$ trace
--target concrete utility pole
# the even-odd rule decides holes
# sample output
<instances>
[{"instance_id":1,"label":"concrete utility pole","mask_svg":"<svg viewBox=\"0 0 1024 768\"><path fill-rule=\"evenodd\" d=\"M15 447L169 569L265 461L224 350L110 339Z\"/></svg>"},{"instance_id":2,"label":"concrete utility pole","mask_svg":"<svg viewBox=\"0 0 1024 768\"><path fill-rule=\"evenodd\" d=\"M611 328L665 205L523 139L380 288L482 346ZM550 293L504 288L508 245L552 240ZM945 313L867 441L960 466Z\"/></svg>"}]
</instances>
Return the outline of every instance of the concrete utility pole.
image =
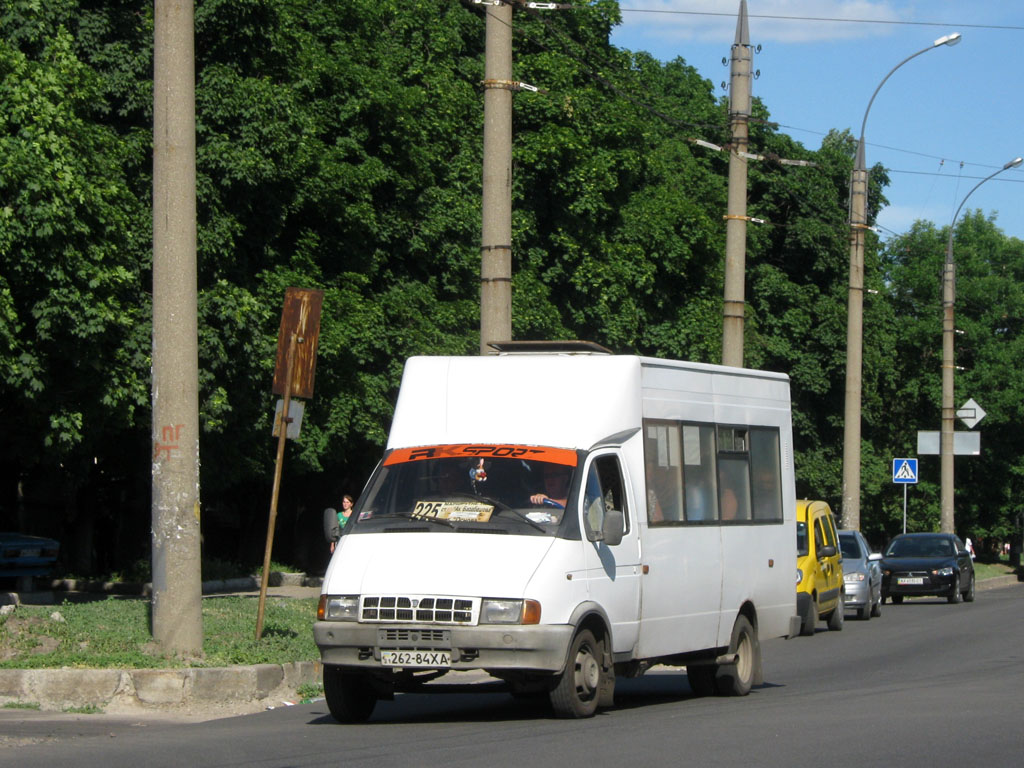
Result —
<instances>
[{"instance_id":1,"label":"concrete utility pole","mask_svg":"<svg viewBox=\"0 0 1024 768\"><path fill-rule=\"evenodd\" d=\"M725 270L724 283L722 364L742 368L744 351L745 261L747 186L748 171L746 154L748 143L748 122L751 112L752 51L749 40L746 0L741 0L734 43L732 47L730 79L730 117L732 129L732 144L729 159Z\"/></svg>"},{"instance_id":2,"label":"concrete utility pole","mask_svg":"<svg viewBox=\"0 0 1024 768\"><path fill-rule=\"evenodd\" d=\"M512 80L512 6L506 3L486 6L486 30L484 113L481 259L481 288L480 297L481 315L480 354L495 354L488 342L511 340L511 186L512 164L512 97L515 84Z\"/></svg>"},{"instance_id":3,"label":"concrete utility pole","mask_svg":"<svg viewBox=\"0 0 1024 768\"><path fill-rule=\"evenodd\" d=\"M865 231L868 227L867 216L868 172L866 167L864 138L867 119L875 97L894 72L912 59L937 47L955 45L961 38L960 32L940 37L931 45L905 58L889 71L873 92L863 117L850 183L850 265L849 269L847 355L844 418L842 499L842 527L849 529L860 529L861 431L864 265Z\"/></svg>"},{"instance_id":4,"label":"concrete utility pole","mask_svg":"<svg viewBox=\"0 0 1024 768\"><path fill-rule=\"evenodd\" d=\"M956 415L954 396L955 361L954 356L955 328L954 314L955 292L955 265L953 247L954 229L960 212L969 197L983 184L1004 171L1021 165L1024 159L1017 157L977 183L963 198L954 215L949 228L942 280L943 336L940 454L940 524L942 532L955 533L954 462L954 430Z\"/></svg>"},{"instance_id":5,"label":"concrete utility pole","mask_svg":"<svg viewBox=\"0 0 1024 768\"><path fill-rule=\"evenodd\" d=\"M864 256L868 182L862 138L858 143L853 169L851 173L849 206L850 246L848 294L847 352L845 387L842 499L842 526L847 529L860 530L859 499L860 495L862 369L862 331L864 276Z\"/></svg>"},{"instance_id":6,"label":"concrete utility pole","mask_svg":"<svg viewBox=\"0 0 1024 768\"><path fill-rule=\"evenodd\" d=\"M198 368L195 161L194 16L192 0L155 0L154 59L153 297L152 400L152 625L154 638L166 653L195 656L202 652L199 469Z\"/></svg>"}]
</instances>

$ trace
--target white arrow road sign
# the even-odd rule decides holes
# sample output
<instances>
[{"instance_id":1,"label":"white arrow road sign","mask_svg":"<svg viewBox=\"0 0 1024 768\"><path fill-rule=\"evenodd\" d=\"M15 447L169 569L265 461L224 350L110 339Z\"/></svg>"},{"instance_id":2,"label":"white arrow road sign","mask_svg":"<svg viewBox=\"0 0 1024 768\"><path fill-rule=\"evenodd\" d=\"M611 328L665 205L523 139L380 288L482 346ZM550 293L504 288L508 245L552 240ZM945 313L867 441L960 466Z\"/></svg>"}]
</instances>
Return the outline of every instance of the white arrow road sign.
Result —
<instances>
[{"instance_id":1,"label":"white arrow road sign","mask_svg":"<svg viewBox=\"0 0 1024 768\"><path fill-rule=\"evenodd\" d=\"M959 417L969 429L972 429L985 417L986 413L976 402L972 397L956 412L957 419Z\"/></svg>"}]
</instances>

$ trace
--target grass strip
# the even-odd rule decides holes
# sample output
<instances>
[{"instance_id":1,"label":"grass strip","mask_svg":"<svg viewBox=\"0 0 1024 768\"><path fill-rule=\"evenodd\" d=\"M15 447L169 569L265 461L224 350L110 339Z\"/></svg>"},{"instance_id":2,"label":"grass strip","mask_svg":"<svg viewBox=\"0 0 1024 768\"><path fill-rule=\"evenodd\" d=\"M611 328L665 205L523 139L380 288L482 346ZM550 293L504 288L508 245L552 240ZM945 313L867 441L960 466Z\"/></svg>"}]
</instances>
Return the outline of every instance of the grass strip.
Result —
<instances>
[{"instance_id":1,"label":"grass strip","mask_svg":"<svg viewBox=\"0 0 1024 768\"><path fill-rule=\"evenodd\" d=\"M16 610L0 617L0 668L35 669L60 667L114 669L193 667L214 667L318 660L319 655L311 633L317 605L317 599L268 598L265 606L263 632L260 642L254 640L258 598L253 596L215 596L202 600L203 652L201 657L187 659L164 655L151 636L150 603L146 600L111 597L100 601L43 606L19 605Z\"/></svg>"}]
</instances>

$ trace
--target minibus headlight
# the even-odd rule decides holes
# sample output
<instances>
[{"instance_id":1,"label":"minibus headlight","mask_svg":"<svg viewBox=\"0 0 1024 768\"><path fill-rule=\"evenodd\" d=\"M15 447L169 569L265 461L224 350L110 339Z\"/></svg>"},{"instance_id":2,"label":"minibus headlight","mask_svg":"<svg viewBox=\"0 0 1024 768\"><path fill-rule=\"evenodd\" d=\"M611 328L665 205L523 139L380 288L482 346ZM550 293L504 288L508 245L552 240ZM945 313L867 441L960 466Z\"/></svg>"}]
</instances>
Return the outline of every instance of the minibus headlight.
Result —
<instances>
[{"instance_id":1,"label":"minibus headlight","mask_svg":"<svg viewBox=\"0 0 1024 768\"><path fill-rule=\"evenodd\" d=\"M328 595L324 594L320 598L317 614L318 621L357 621L359 612L359 595Z\"/></svg>"},{"instance_id":2,"label":"minibus headlight","mask_svg":"<svg viewBox=\"0 0 1024 768\"><path fill-rule=\"evenodd\" d=\"M801 569L797 568L799 569L796 569L796 584L798 585L802 582L803 578L803 574Z\"/></svg>"},{"instance_id":3,"label":"minibus headlight","mask_svg":"<svg viewBox=\"0 0 1024 768\"><path fill-rule=\"evenodd\" d=\"M538 624L540 617L540 605L537 601L529 600L485 599L481 601L480 624Z\"/></svg>"}]
</instances>

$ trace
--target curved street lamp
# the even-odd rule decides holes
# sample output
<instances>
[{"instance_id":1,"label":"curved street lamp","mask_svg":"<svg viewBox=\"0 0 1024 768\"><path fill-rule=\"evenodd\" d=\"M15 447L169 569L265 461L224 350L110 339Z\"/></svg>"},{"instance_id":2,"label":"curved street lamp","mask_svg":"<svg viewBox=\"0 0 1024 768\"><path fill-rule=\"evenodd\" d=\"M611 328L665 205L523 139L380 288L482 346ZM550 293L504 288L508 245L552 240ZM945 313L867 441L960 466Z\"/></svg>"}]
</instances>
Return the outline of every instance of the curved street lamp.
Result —
<instances>
[{"instance_id":1,"label":"curved street lamp","mask_svg":"<svg viewBox=\"0 0 1024 768\"><path fill-rule=\"evenodd\" d=\"M954 215L949 228L943 274L943 316L942 399L940 446L941 488L941 502L940 525L943 532L954 533L955 523L954 514L954 429L956 414L954 403L954 336L955 267L953 252L953 240L955 225L960 212L969 197L983 184L1004 171L1022 165L1024 158L1016 157L975 185L963 198Z\"/></svg>"},{"instance_id":2,"label":"curved street lamp","mask_svg":"<svg viewBox=\"0 0 1024 768\"><path fill-rule=\"evenodd\" d=\"M868 114L880 89L894 72L913 58L941 46L953 46L961 40L961 33L953 33L939 38L927 47L907 57L890 70L875 89L864 113L850 183L850 273L848 293L848 319L843 461L842 512L843 528L860 529L861 416L864 265L864 242L867 225L867 197L868 175L865 160L864 135Z\"/></svg>"}]
</instances>

